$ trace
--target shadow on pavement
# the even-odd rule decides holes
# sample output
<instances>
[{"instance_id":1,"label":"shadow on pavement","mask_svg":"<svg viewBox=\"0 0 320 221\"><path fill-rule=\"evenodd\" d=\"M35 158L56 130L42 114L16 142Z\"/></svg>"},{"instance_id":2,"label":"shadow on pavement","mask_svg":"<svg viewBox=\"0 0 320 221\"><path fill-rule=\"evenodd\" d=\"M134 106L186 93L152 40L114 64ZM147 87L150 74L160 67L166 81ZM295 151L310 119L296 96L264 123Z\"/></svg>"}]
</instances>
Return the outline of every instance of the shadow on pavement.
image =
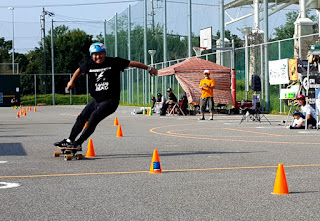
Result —
<instances>
[{"instance_id":1,"label":"shadow on pavement","mask_svg":"<svg viewBox=\"0 0 320 221\"><path fill-rule=\"evenodd\" d=\"M21 143L0 143L0 156L26 156L27 154L23 147Z\"/></svg>"}]
</instances>

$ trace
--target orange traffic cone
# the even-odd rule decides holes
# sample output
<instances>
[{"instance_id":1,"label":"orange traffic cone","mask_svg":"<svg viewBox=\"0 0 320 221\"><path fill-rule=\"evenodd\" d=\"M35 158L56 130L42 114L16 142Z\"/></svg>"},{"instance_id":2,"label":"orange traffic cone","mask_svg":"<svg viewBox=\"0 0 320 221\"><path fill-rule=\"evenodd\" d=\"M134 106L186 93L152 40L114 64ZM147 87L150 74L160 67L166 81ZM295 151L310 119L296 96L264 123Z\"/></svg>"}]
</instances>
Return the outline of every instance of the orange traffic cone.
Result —
<instances>
[{"instance_id":1,"label":"orange traffic cone","mask_svg":"<svg viewBox=\"0 0 320 221\"><path fill-rule=\"evenodd\" d=\"M150 113L150 109L148 107L147 111L147 115L151 114Z\"/></svg>"},{"instance_id":2,"label":"orange traffic cone","mask_svg":"<svg viewBox=\"0 0 320 221\"><path fill-rule=\"evenodd\" d=\"M35 106L34 108L34 112L37 112L37 110Z\"/></svg>"},{"instance_id":3,"label":"orange traffic cone","mask_svg":"<svg viewBox=\"0 0 320 221\"><path fill-rule=\"evenodd\" d=\"M122 129L120 124L119 123L116 137L123 137Z\"/></svg>"},{"instance_id":4,"label":"orange traffic cone","mask_svg":"<svg viewBox=\"0 0 320 221\"><path fill-rule=\"evenodd\" d=\"M89 139L89 142L87 148L87 152L85 157L89 158L94 157L95 157L95 153L93 145L92 139Z\"/></svg>"},{"instance_id":5,"label":"orange traffic cone","mask_svg":"<svg viewBox=\"0 0 320 221\"><path fill-rule=\"evenodd\" d=\"M20 114L18 110L16 118L20 118Z\"/></svg>"},{"instance_id":6,"label":"orange traffic cone","mask_svg":"<svg viewBox=\"0 0 320 221\"><path fill-rule=\"evenodd\" d=\"M158 150L156 148L153 153L152 161L151 164L150 169L150 173L162 173L161 165L160 163L160 159L158 154Z\"/></svg>"},{"instance_id":7,"label":"orange traffic cone","mask_svg":"<svg viewBox=\"0 0 320 221\"><path fill-rule=\"evenodd\" d=\"M276 178L275 180L273 194L289 194L288 186L287 184L286 177L284 169L283 164L279 164L278 167Z\"/></svg>"},{"instance_id":8,"label":"orange traffic cone","mask_svg":"<svg viewBox=\"0 0 320 221\"><path fill-rule=\"evenodd\" d=\"M83 128L83 130L87 127L88 123L89 122L86 122Z\"/></svg>"},{"instance_id":9,"label":"orange traffic cone","mask_svg":"<svg viewBox=\"0 0 320 221\"><path fill-rule=\"evenodd\" d=\"M118 119L119 118L115 117L114 124L114 126L118 126Z\"/></svg>"},{"instance_id":10,"label":"orange traffic cone","mask_svg":"<svg viewBox=\"0 0 320 221\"><path fill-rule=\"evenodd\" d=\"M23 116L26 116L26 111L23 107L23 110L22 108Z\"/></svg>"}]
</instances>

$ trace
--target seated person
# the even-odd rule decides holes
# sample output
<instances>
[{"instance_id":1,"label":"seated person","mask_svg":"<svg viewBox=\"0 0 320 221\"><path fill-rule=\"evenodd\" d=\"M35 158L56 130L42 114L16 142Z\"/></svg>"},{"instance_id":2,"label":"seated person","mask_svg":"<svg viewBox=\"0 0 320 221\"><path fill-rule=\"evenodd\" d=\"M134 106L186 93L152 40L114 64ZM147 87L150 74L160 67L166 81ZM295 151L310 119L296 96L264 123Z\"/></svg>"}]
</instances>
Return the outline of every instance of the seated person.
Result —
<instances>
[{"instance_id":1,"label":"seated person","mask_svg":"<svg viewBox=\"0 0 320 221\"><path fill-rule=\"evenodd\" d=\"M152 107L150 108L154 109L156 101L155 97L152 97L151 102L152 100Z\"/></svg>"},{"instance_id":2,"label":"seated person","mask_svg":"<svg viewBox=\"0 0 320 221\"><path fill-rule=\"evenodd\" d=\"M188 113L187 112L188 105L188 101L187 96L185 91L183 94L182 92L181 99L179 101L179 105L184 114ZM182 114L181 112L180 114Z\"/></svg>"},{"instance_id":3,"label":"seated person","mask_svg":"<svg viewBox=\"0 0 320 221\"><path fill-rule=\"evenodd\" d=\"M163 106L166 101L166 98L164 96L163 97L161 93L158 93L157 95L157 99L156 99L154 104L153 111L158 114L159 114Z\"/></svg>"},{"instance_id":4,"label":"seated person","mask_svg":"<svg viewBox=\"0 0 320 221\"><path fill-rule=\"evenodd\" d=\"M292 125L289 126L288 129L303 129L305 128L304 123L304 119L300 116L300 112L298 111L294 111L293 115L294 119L294 120L292 124Z\"/></svg>"},{"instance_id":5,"label":"seated person","mask_svg":"<svg viewBox=\"0 0 320 221\"><path fill-rule=\"evenodd\" d=\"M12 98L11 101L12 106L17 106L18 104L18 100L16 98Z\"/></svg>"},{"instance_id":6,"label":"seated person","mask_svg":"<svg viewBox=\"0 0 320 221\"><path fill-rule=\"evenodd\" d=\"M316 126L317 123L316 118L317 118L316 113L314 109L310 104L306 104L305 96L303 95L298 95L297 97L299 107L300 105L301 110L295 110L297 111L301 114L302 118L306 119L308 124L307 126L309 127Z\"/></svg>"},{"instance_id":7,"label":"seated person","mask_svg":"<svg viewBox=\"0 0 320 221\"><path fill-rule=\"evenodd\" d=\"M163 116L165 116L169 105L175 104L177 102L177 98L176 97L172 91L172 89L170 88L167 89L168 96L168 100L166 101L161 109L160 115Z\"/></svg>"}]
</instances>

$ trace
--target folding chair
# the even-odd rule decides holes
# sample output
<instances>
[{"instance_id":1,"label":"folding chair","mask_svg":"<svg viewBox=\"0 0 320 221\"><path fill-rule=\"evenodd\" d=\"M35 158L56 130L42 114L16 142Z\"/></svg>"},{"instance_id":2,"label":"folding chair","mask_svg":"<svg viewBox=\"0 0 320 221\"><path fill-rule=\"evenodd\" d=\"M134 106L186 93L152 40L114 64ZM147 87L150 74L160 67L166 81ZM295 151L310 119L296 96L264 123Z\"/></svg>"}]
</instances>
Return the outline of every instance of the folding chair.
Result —
<instances>
[{"instance_id":1,"label":"folding chair","mask_svg":"<svg viewBox=\"0 0 320 221\"><path fill-rule=\"evenodd\" d=\"M168 115L182 113L185 117L185 114L182 110L178 102L170 104L169 103L168 111Z\"/></svg>"},{"instance_id":2,"label":"folding chair","mask_svg":"<svg viewBox=\"0 0 320 221\"><path fill-rule=\"evenodd\" d=\"M255 121L259 121L261 124L261 119L264 117L269 123L270 125L271 123L267 118L261 111L260 106L260 95L258 94L254 94L253 96L252 107L248 107L242 108L240 107L241 112L242 110L243 115L241 120L239 124L240 124L244 121L248 121L250 120Z\"/></svg>"}]
</instances>

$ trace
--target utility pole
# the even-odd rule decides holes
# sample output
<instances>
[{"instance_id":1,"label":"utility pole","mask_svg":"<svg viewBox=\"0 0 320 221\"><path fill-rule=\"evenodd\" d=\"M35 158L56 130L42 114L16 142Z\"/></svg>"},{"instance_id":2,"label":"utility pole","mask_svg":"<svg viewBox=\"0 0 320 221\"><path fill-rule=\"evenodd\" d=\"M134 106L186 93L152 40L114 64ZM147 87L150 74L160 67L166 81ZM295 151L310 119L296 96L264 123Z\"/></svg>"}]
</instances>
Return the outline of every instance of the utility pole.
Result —
<instances>
[{"instance_id":1,"label":"utility pole","mask_svg":"<svg viewBox=\"0 0 320 221\"><path fill-rule=\"evenodd\" d=\"M43 73L42 81L43 89L43 93L46 94L46 75L45 77L46 71L46 56L45 39L45 10L43 7L42 15L40 16L41 24L41 33L42 39L41 39L43 51L43 68L42 75Z\"/></svg>"},{"instance_id":2,"label":"utility pole","mask_svg":"<svg viewBox=\"0 0 320 221\"><path fill-rule=\"evenodd\" d=\"M43 93L46 94L46 61L46 55L45 38L45 15L54 16L54 13L46 11L45 12L45 8L43 8L42 13L42 15L40 15L41 29L41 35L42 39L41 39L43 50L43 82L42 81L43 87Z\"/></svg>"},{"instance_id":3,"label":"utility pole","mask_svg":"<svg viewBox=\"0 0 320 221\"><path fill-rule=\"evenodd\" d=\"M153 0L151 0L151 4L152 10L151 10L152 24L152 33L154 34L155 29L154 24L154 18L155 14L154 9L154 4Z\"/></svg>"}]
</instances>

